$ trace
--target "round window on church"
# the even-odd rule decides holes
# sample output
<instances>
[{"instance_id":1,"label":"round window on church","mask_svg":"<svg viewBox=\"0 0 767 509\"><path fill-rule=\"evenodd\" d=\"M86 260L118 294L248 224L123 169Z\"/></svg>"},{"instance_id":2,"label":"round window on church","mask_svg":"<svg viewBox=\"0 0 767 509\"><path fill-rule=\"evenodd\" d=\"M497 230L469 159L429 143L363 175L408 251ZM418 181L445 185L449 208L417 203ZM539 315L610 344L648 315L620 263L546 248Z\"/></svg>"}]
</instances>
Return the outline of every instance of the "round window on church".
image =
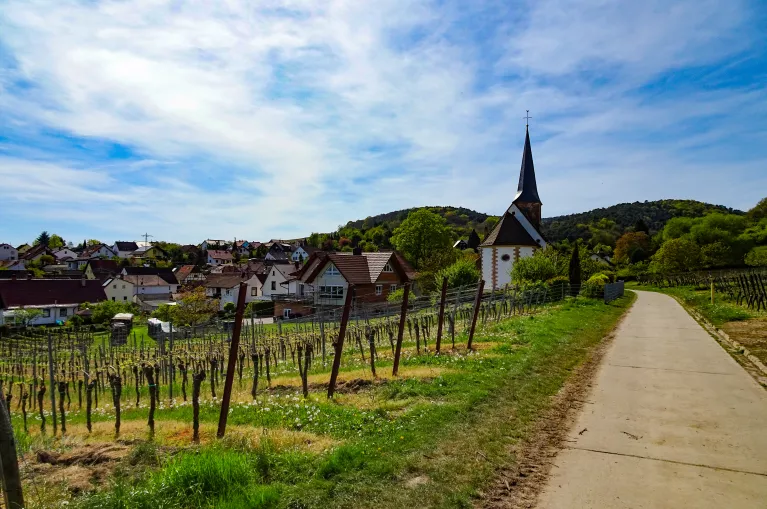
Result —
<instances>
[{"instance_id":1,"label":"round window on church","mask_svg":"<svg viewBox=\"0 0 767 509\"><path fill-rule=\"evenodd\" d=\"M502 261L507 262L510 260L510 255L508 254L503 254L501 258Z\"/></svg>"}]
</instances>

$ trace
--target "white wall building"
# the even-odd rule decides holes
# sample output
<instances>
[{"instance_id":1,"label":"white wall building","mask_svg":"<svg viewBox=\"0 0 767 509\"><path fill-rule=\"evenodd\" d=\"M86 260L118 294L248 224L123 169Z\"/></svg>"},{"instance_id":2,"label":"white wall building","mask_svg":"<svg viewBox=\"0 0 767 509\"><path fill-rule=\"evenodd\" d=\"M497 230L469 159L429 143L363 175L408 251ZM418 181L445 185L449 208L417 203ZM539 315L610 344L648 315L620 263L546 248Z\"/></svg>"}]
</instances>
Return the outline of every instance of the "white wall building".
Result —
<instances>
[{"instance_id":1,"label":"white wall building","mask_svg":"<svg viewBox=\"0 0 767 509\"><path fill-rule=\"evenodd\" d=\"M263 285L262 297L270 299L272 295L289 295L289 288L287 282L292 277L289 275L297 270L293 264L274 264L269 269L269 271Z\"/></svg>"},{"instance_id":2,"label":"white wall building","mask_svg":"<svg viewBox=\"0 0 767 509\"><path fill-rule=\"evenodd\" d=\"M118 277L107 279L103 284L104 291L108 301L109 300L119 302L133 302L136 294L135 285L129 281Z\"/></svg>"},{"instance_id":3,"label":"white wall building","mask_svg":"<svg viewBox=\"0 0 767 509\"><path fill-rule=\"evenodd\" d=\"M19 259L19 255L18 250L14 247L8 244L0 244L0 261L14 261Z\"/></svg>"}]
</instances>

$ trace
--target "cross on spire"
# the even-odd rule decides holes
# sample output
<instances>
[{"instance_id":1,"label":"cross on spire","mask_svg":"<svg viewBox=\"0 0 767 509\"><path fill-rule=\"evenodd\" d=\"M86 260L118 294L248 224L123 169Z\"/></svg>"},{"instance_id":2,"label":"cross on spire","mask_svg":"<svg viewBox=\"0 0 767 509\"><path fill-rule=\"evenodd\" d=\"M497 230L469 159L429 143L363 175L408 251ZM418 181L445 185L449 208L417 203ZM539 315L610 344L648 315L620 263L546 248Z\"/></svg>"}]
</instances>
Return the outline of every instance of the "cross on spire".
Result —
<instances>
[{"instance_id":1,"label":"cross on spire","mask_svg":"<svg viewBox=\"0 0 767 509\"><path fill-rule=\"evenodd\" d=\"M529 110L526 110L526 116L522 118L526 120L526 128L529 127L529 119L533 118L530 116L529 115Z\"/></svg>"}]
</instances>

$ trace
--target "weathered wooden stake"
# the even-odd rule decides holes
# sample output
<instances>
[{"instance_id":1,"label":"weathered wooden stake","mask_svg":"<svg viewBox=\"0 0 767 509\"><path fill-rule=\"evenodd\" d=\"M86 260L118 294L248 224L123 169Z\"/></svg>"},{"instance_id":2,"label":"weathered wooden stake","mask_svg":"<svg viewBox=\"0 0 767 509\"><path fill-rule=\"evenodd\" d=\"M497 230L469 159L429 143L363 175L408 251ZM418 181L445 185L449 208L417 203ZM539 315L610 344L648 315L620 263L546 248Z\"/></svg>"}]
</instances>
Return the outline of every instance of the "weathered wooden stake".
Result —
<instances>
[{"instance_id":1,"label":"weathered wooden stake","mask_svg":"<svg viewBox=\"0 0 767 509\"><path fill-rule=\"evenodd\" d=\"M347 293L342 314L338 338L334 346L335 350L330 380L328 388L328 398L332 398L335 390L338 374L340 367L341 358L346 331L350 313L352 300L353 286L349 285L347 289Z\"/></svg>"},{"instance_id":2,"label":"weathered wooden stake","mask_svg":"<svg viewBox=\"0 0 767 509\"><path fill-rule=\"evenodd\" d=\"M225 434L230 403L232 387L235 373L243 318L245 307L245 301L247 297L247 283L240 283L234 328L232 334L223 396L217 434L217 438L223 438Z\"/></svg>"},{"instance_id":3,"label":"weathered wooden stake","mask_svg":"<svg viewBox=\"0 0 767 509\"><path fill-rule=\"evenodd\" d=\"M480 279L477 289L477 293L475 299L473 316L468 339L467 348L468 350L472 350L472 344L478 315L481 303L483 289L484 287L484 281Z\"/></svg>"},{"instance_id":4,"label":"weathered wooden stake","mask_svg":"<svg viewBox=\"0 0 767 509\"><path fill-rule=\"evenodd\" d=\"M15 439L9 413L5 403L0 397L0 479L2 482L2 491L5 496L5 506L11 509L22 509L25 507L23 497L21 480L19 470Z\"/></svg>"},{"instance_id":5,"label":"weathered wooden stake","mask_svg":"<svg viewBox=\"0 0 767 509\"><path fill-rule=\"evenodd\" d=\"M397 339L393 364L392 376L397 376L398 374L399 363L406 320L407 317L408 301L410 289L410 284L408 283L404 285L403 299Z\"/></svg>"}]
</instances>

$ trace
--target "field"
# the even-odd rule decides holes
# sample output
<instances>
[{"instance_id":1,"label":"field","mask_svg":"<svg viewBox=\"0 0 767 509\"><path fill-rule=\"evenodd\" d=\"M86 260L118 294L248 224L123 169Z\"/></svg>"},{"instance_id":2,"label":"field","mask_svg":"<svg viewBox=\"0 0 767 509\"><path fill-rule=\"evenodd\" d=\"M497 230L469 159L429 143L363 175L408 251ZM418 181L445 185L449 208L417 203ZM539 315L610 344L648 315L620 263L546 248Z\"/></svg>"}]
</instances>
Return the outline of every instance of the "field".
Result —
<instances>
[{"instance_id":1,"label":"field","mask_svg":"<svg viewBox=\"0 0 767 509\"><path fill-rule=\"evenodd\" d=\"M207 382L202 388L199 444L192 443L192 403L183 399L177 379L172 401L164 384L155 414L154 434L147 427L150 397L146 383L140 387L138 407L126 381L121 402L121 429L115 437L115 413L109 390L97 394L101 401L91 415L92 431L86 430L86 414L74 396L68 403L66 435L52 438L50 416L46 433L41 435L39 415L30 412L26 433L14 399L12 405L28 507L145 507L160 508L237 507L469 507L491 480L496 469L514 462L511 448L528 438L535 422L571 373L613 326L633 298L628 296L607 305L595 300L579 299L545 305L528 314L482 320L471 351L466 349L466 329L458 329L454 349L449 339L443 342L442 353L435 356L432 330L417 341L407 332L398 377L391 376L393 355L385 340L377 352L374 377L363 342L346 341L336 395L329 400L325 393L330 373L330 359L323 362L316 350L307 379L308 396L304 398L297 366L286 350L283 362L275 364L269 382L262 377L255 398L251 396L254 365L246 363L242 379L236 378L225 439L215 439L220 393L214 398Z\"/></svg>"}]
</instances>

